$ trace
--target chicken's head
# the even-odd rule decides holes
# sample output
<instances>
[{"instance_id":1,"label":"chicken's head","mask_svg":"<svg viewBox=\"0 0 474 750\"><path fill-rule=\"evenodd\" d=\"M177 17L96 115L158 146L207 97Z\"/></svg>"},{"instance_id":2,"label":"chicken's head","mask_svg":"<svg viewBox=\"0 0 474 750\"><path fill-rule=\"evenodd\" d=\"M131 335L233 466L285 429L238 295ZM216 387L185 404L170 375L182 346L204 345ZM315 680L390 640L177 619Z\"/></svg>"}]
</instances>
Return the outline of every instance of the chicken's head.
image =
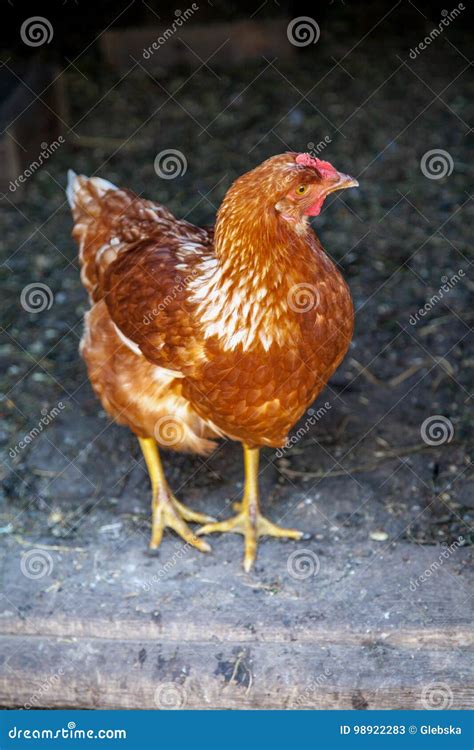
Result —
<instances>
[{"instance_id":1,"label":"chicken's head","mask_svg":"<svg viewBox=\"0 0 474 750\"><path fill-rule=\"evenodd\" d=\"M336 170L329 162L313 157L307 153L285 155L291 157L291 162L286 161L282 163L281 185L278 198L274 205L275 210L283 220L292 223L300 223L305 216L317 216L320 212L325 199L331 193L339 190L358 186L357 180L350 176Z\"/></svg>"},{"instance_id":2,"label":"chicken's head","mask_svg":"<svg viewBox=\"0 0 474 750\"><path fill-rule=\"evenodd\" d=\"M331 192L359 185L357 180L336 170L330 163L314 157L307 153L288 152L271 157L252 170L239 177L228 190L219 210L216 225L216 248L228 242L235 243L235 237L245 234L254 236L257 232L264 237L268 237L270 232L281 229L305 233L308 227L307 216L317 216L320 212L325 199Z\"/></svg>"}]
</instances>

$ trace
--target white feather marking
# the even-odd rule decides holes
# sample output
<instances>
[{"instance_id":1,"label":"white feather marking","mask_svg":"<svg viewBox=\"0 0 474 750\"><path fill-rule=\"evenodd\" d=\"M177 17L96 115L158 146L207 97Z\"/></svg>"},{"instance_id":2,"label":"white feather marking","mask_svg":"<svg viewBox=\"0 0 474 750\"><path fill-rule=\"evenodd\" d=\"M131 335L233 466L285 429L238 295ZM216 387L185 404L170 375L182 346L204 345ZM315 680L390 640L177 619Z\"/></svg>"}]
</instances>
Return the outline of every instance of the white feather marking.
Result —
<instances>
[{"instance_id":1,"label":"white feather marking","mask_svg":"<svg viewBox=\"0 0 474 750\"><path fill-rule=\"evenodd\" d=\"M198 314L204 329L204 338L216 336L220 339L220 344L227 350L232 350L241 345L244 350L250 349L257 341L267 352L275 339L279 342L282 335L275 323L279 313L264 301L268 293L263 278L259 275L242 277L237 287L224 268L219 265L215 257L204 262L201 266L201 273L189 283L190 296L198 305ZM251 299L249 299L248 285L252 286Z\"/></svg>"},{"instance_id":2,"label":"white feather marking","mask_svg":"<svg viewBox=\"0 0 474 750\"><path fill-rule=\"evenodd\" d=\"M108 180L98 177L90 177L89 180L94 186L98 191L101 196L110 190L118 190L119 188L114 184Z\"/></svg>"},{"instance_id":3,"label":"white feather marking","mask_svg":"<svg viewBox=\"0 0 474 750\"><path fill-rule=\"evenodd\" d=\"M153 378L161 385L166 386L173 380L179 378L183 378L184 376L182 372L159 366L155 366L153 373ZM123 333L115 323L113 323L116 332L121 340L132 352L141 357L144 356L137 344L127 337Z\"/></svg>"},{"instance_id":4,"label":"white feather marking","mask_svg":"<svg viewBox=\"0 0 474 750\"><path fill-rule=\"evenodd\" d=\"M139 356L144 356L137 344L123 334L123 333L115 323L113 323L116 332L119 337L124 344L133 352Z\"/></svg>"},{"instance_id":5,"label":"white feather marking","mask_svg":"<svg viewBox=\"0 0 474 750\"><path fill-rule=\"evenodd\" d=\"M73 186L77 175L72 169L68 169L67 176L68 180L66 190L66 194L70 208L74 208L75 204L75 199L74 190Z\"/></svg>"},{"instance_id":6,"label":"white feather marking","mask_svg":"<svg viewBox=\"0 0 474 750\"><path fill-rule=\"evenodd\" d=\"M154 372L154 379L160 382L164 380L168 382L175 379L184 377L183 373L160 366L156 366Z\"/></svg>"},{"instance_id":7,"label":"white feather marking","mask_svg":"<svg viewBox=\"0 0 474 750\"><path fill-rule=\"evenodd\" d=\"M67 173L68 180L66 190L66 194L69 205L73 210L76 204L76 196L79 186L77 179L78 175L70 168ZM88 178L98 191L100 196L109 190L118 190L117 186L105 179L97 177Z\"/></svg>"}]
</instances>

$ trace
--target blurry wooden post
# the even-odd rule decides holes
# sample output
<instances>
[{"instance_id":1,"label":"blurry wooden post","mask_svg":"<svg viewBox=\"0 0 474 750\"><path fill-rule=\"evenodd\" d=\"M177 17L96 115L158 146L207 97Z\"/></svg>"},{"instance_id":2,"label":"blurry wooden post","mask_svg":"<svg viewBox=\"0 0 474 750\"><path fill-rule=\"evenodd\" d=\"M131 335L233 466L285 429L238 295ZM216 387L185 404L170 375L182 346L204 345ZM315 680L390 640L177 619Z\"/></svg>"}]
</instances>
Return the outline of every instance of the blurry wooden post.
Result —
<instances>
[{"instance_id":1,"label":"blurry wooden post","mask_svg":"<svg viewBox=\"0 0 474 750\"><path fill-rule=\"evenodd\" d=\"M101 49L106 61L111 65L120 69L129 69L131 58L137 60L139 64L147 68L171 68L176 65L187 64L195 66L198 61L197 55L204 61L215 50L209 63L211 67L236 65L249 60L263 58L285 60L293 56L296 48L288 42L287 33L288 20L282 18L264 21L248 20L199 24L190 19L178 28L173 28L173 22L167 25L129 29L110 29L100 39Z\"/></svg>"},{"instance_id":2,"label":"blurry wooden post","mask_svg":"<svg viewBox=\"0 0 474 750\"><path fill-rule=\"evenodd\" d=\"M5 193L10 201L20 197L27 181L27 176L23 175L30 165L38 161L41 151L57 142L59 137L65 137L65 123L68 117L67 102L63 77L59 68L41 61L38 56L27 64L23 64L12 72L5 65L0 71L0 84L3 94L0 106L0 193ZM18 80L17 75L22 79L23 83Z\"/></svg>"}]
</instances>

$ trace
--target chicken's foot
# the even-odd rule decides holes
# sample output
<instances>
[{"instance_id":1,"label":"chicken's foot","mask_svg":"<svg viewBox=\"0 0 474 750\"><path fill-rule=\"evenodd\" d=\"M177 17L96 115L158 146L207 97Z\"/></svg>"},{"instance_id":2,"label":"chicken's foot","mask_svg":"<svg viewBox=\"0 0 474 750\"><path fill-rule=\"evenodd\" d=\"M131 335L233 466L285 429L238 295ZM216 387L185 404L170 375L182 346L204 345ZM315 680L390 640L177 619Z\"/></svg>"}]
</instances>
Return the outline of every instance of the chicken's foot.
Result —
<instances>
[{"instance_id":1,"label":"chicken's foot","mask_svg":"<svg viewBox=\"0 0 474 750\"><path fill-rule=\"evenodd\" d=\"M261 515L259 508L258 473L259 455L259 449L244 445L245 485L242 503L236 504L238 511L237 515L225 521L213 523L208 523L195 532L199 535L221 532L240 533L245 537L245 548L243 566L248 573L256 560L258 538L265 535L282 538L301 539L303 533L295 529L279 527Z\"/></svg>"},{"instance_id":2,"label":"chicken's foot","mask_svg":"<svg viewBox=\"0 0 474 750\"><path fill-rule=\"evenodd\" d=\"M152 531L150 543L150 549L156 549L160 545L165 527L170 527L189 544L204 552L210 551L211 547L203 540L199 539L189 527L186 522L207 523L214 521L212 517L196 512L179 502L173 494L166 480L158 448L155 441L150 438L138 438L142 450L150 478L152 489Z\"/></svg>"}]
</instances>

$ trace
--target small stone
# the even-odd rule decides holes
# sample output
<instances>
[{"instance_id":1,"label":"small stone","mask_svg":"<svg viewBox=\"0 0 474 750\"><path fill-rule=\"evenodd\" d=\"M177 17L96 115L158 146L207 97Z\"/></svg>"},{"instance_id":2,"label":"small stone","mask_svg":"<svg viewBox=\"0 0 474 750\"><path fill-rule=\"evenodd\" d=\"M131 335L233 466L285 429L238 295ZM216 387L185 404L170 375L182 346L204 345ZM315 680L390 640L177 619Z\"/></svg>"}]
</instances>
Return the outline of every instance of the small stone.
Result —
<instances>
[{"instance_id":1,"label":"small stone","mask_svg":"<svg viewBox=\"0 0 474 750\"><path fill-rule=\"evenodd\" d=\"M371 534L369 534L371 540L377 541L381 541L379 542L385 541L388 539L388 535L385 531L379 530L377 530L369 533Z\"/></svg>"},{"instance_id":2,"label":"small stone","mask_svg":"<svg viewBox=\"0 0 474 750\"><path fill-rule=\"evenodd\" d=\"M50 381L50 377L46 373L40 372L35 372L31 377L31 379L35 382L43 383L46 382Z\"/></svg>"}]
</instances>

